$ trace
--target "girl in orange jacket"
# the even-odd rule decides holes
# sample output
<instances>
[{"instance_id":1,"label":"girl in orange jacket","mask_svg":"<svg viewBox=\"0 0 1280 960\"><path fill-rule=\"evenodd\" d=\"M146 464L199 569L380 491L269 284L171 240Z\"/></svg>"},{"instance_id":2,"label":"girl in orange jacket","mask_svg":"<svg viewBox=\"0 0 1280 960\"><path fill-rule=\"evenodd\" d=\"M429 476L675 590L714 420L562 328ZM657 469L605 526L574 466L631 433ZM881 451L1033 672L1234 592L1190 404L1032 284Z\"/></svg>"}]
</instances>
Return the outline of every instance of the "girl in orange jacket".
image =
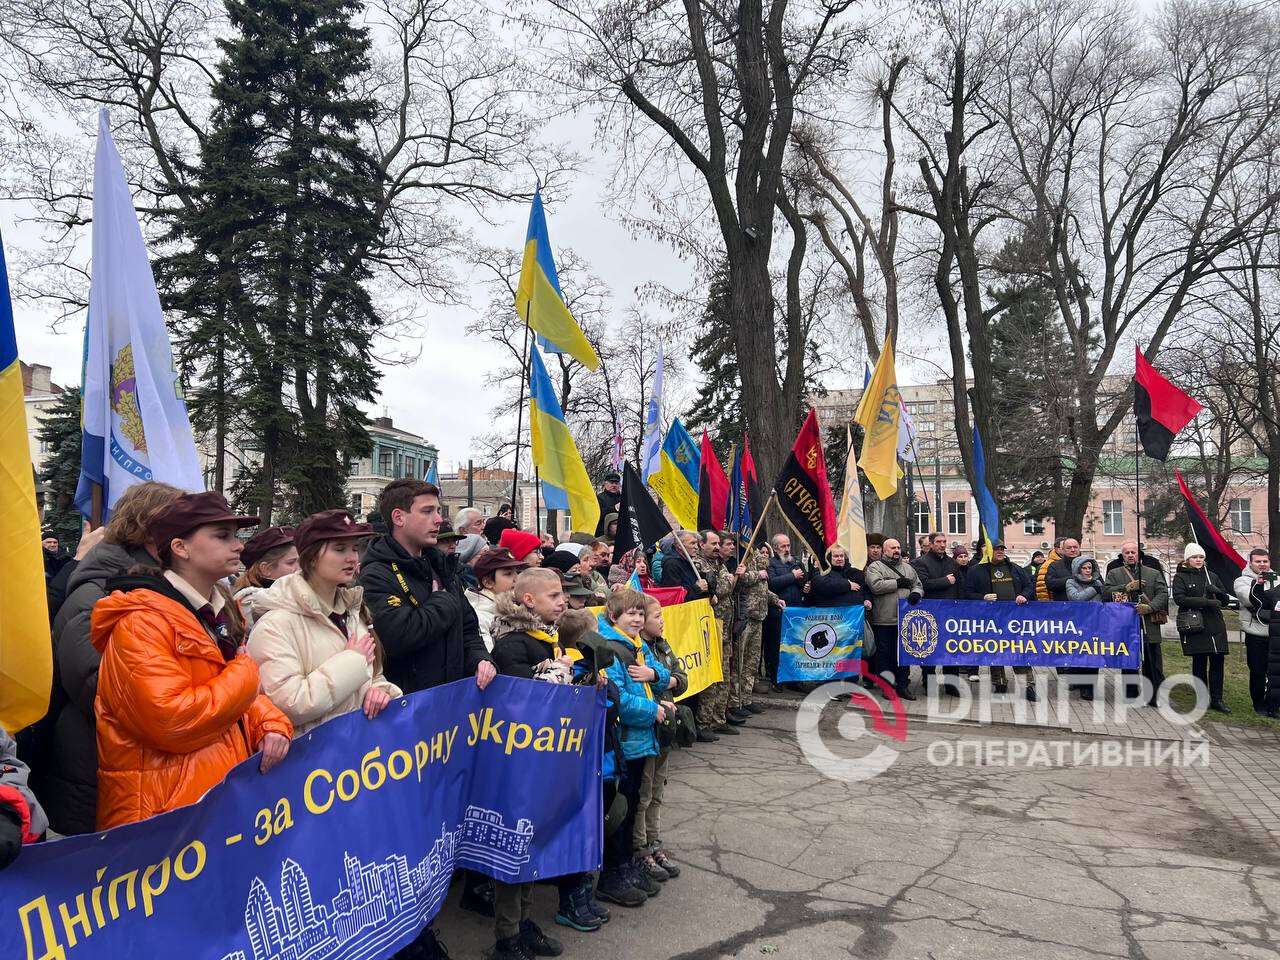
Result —
<instances>
[{"instance_id":1,"label":"girl in orange jacket","mask_svg":"<svg viewBox=\"0 0 1280 960\"><path fill-rule=\"evenodd\" d=\"M148 526L162 570L135 568L128 576L107 582L112 592L97 604L92 615L92 641L102 655L96 701L99 766L98 827L104 829L141 820L195 802L240 762L261 750L264 773L286 755L293 729L288 719L259 690L258 668L243 648L243 622L235 605L217 582L237 571L242 547L235 530L256 524L256 518L236 515L219 493L185 494L153 517Z\"/></svg>"}]
</instances>

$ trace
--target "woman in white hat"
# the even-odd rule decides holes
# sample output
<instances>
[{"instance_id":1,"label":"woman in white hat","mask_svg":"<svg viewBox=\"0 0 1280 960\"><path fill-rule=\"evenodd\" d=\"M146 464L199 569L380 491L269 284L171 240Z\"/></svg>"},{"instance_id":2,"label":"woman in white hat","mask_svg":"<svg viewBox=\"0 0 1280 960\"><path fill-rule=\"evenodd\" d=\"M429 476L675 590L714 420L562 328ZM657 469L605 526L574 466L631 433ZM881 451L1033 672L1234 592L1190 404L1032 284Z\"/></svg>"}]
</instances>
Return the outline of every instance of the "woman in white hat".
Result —
<instances>
[{"instance_id":1,"label":"woman in white hat","mask_svg":"<svg viewBox=\"0 0 1280 960\"><path fill-rule=\"evenodd\" d=\"M1191 657L1193 674L1208 687L1210 699L1210 709L1222 713L1231 712L1223 700L1225 657L1228 651L1227 631L1221 610L1230 598L1219 579L1205 567L1206 553L1197 543L1188 543L1184 551L1184 560L1178 567L1172 582L1172 597L1178 609L1177 625L1183 653Z\"/></svg>"}]
</instances>

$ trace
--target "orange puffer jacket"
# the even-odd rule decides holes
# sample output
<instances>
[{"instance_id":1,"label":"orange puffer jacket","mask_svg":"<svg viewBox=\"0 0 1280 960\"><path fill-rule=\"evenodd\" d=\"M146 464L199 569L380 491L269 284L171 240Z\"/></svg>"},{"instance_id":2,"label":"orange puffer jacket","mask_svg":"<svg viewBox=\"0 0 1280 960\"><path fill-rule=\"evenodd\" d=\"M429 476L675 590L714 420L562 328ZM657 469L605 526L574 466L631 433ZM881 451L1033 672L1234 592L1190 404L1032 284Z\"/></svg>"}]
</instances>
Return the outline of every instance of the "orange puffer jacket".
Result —
<instances>
[{"instance_id":1,"label":"orange puffer jacket","mask_svg":"<svg viewBox=\"0 0 1280 960\"><path fill-rule=\"evenodd\" d=\"M246 652L228 662L190 609L174 597L166 581L151 581L154 587L144 587L133 577L128 592L114 591L97 603L92 613L91 638L102 655L96 702L99 767L97 822L100 830L137 821L195 802L235 766L256 752L268 732L292 737L291 722L259 690L258 669Z\"/></svg>"}]
</instances>

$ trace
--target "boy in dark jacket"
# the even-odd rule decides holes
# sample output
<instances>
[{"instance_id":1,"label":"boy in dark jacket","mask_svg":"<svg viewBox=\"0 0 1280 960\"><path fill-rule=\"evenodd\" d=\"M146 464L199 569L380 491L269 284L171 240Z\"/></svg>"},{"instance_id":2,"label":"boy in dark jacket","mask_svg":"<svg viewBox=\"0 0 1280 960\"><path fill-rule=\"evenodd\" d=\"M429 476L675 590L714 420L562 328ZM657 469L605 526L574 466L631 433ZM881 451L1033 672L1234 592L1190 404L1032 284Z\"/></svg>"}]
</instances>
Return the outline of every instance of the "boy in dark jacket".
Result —
<instances>
[{"instance_id":1,"label":"boy in dark jacket","mask_svg":"<svg viewBox=\"0 0 1280 960\"><path fill-rule=\"evenodd\" d=\"M493 658L499 672L506 675L566 684L571 681L573 658L560 646L556 625L567 606L561 579L554 570L531 568L519 573L510 595L504 594L496 598L497 613L493 626L494 645ZM564 951L560 942L546 935L529 916L532 905L532 884L508 884L495 881L495 946L490 955L494 960L526 960L530 956L558 956Z\"/></svg>"},{"instance_id":2,"label":"boy in dark jacket","mask_svg":"<svg viewBox=\"0 0 1280 960\"><path fill-rule=\"evenodd\" d=\"M660 817L671 747L669 742L664 745L660 735L658 755L646 758L641 781L633 833L633 843L648 876L660 882L678 877L681 871L670 859L660 840ZM663 635L665 627L661 605L656 598L645 595L645 618L640 635L655 657L671 674L665 694L673 701L688 690L687 674Z\"/></svg>"}]
</instances>

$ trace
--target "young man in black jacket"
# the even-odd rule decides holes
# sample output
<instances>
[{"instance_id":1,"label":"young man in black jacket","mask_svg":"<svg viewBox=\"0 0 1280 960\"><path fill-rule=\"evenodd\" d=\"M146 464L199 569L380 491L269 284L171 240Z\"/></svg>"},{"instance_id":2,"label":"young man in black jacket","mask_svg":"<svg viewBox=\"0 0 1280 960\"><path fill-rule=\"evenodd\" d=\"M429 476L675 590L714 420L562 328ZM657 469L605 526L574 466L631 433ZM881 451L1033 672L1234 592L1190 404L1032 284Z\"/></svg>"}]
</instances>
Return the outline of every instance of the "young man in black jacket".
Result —
<instances>
[{"instance_id":1,"label":"young man in black jacket","mask_svg":"<svg viewBox=\"0 0 1280 960\"><path fill-rule=\"evenodd\" d=\"M380 499L380 511L390 533L374 539L363 559L358 580L386 658L384 673L407 694L474 675L478 688L484 689L497 673L479 631L478 621L455 571L435 545L442 518L438 487L419 479L403 478L386 485ZM430 926L402 955L417 960L447 960L448 954ZM463 898L472 902L482 895L469 887ZM487 912L494 908L473 904L470 909Z\"/></svg>"}]
</instances>

